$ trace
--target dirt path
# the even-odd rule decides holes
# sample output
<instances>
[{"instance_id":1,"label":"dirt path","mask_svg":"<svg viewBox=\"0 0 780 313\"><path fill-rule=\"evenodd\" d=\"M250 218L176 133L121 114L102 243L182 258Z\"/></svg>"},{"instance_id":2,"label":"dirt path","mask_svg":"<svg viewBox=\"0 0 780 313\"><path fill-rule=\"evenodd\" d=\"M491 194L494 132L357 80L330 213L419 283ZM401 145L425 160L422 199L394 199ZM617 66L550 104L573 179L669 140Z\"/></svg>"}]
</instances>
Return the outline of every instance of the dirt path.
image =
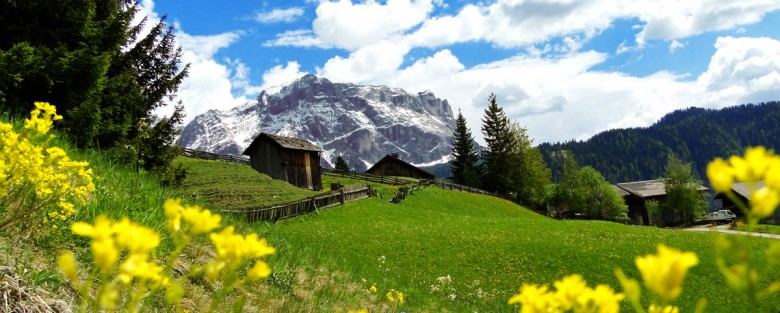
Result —
<instances>
[{"instance_id":1,"label":"dirt path","mask_svg":"<svg viewBox=\"0 0 780 313\"><path fill-rule=\"evenodd\" d=\"M738 234L755 236L760 237L769 238L780 239L780 235L761 233L756 232L756 233L742 231L728 230L729 225L721 225L717 226L710 226L698 227L686 228L682 230L693 231L717 232L732 234Z\"/></svg>"}]
</instances>

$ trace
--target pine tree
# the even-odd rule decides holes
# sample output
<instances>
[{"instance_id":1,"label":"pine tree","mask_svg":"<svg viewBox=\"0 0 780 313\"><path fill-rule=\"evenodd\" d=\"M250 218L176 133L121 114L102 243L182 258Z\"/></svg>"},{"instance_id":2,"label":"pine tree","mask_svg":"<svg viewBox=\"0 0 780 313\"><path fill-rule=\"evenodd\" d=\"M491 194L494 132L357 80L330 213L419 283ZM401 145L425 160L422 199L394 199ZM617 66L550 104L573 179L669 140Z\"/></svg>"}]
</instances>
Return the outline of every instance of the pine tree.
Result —
<instances>
[{"instance_id":1,"label":"pine tree","mask_svg":"<svg viewBox=\"0 0 780 313\"><path fill-rule=\"evenodd\" d=\"M502 108L498 106L495 95L491 93L488 98L489 104L484 113L482 120L482 133L486 142L487 146L483 152L484 162L483 186L489 191L496 192L501 195L508 195L509 191L511 174L508 170L511 164L510 155L510 150L513 145L513 138L511 135L509 121Z\"/></svg>"},{"instance_id":2,"label":"pine tree","mask_svg":"<svg viewBox=\"0 0 780 313\"><path fill-rule=\"evenodd\" d=\"M478 188L480 184L479 180L480 172L477 164L478 158L478 153L474 146L474 141L471 132L466 123L466 120L461 111L459 110L456 120L456 127L453 136L452 160L449 162L452 170L452 181L457 184L461 184Z\"/></svg>"},{"instance_id":3,"label":"pine tree","mask_svg":"<svg viewBox=\"0 0 780 313\"><path fill-rule=\"evenodd\" d=\"M350 172L349 166L348 165L344 158L340 155L338 156L337 156L335 164L335 169L339 171L348 172Z\"/></svg>"}]
</instances>

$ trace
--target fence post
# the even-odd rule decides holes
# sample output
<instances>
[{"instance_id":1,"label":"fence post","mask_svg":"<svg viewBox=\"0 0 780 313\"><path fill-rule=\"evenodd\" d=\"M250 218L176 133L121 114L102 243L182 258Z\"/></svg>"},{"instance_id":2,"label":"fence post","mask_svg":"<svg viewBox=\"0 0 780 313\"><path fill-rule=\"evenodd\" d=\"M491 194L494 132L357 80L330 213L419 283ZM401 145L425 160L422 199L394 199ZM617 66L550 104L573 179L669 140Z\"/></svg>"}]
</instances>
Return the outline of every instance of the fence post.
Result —
<instances>
[{"instance_id":1,"label":"fence post","mask_svg":"<svg viewBox=\"0 0 780 313\"><path fill-rule=\"evenodd\" d=\"M341 189L339 190L340 194L340 203L342 206L345 202L345 198L344 189Z\"/></svg>"}]
</instances>

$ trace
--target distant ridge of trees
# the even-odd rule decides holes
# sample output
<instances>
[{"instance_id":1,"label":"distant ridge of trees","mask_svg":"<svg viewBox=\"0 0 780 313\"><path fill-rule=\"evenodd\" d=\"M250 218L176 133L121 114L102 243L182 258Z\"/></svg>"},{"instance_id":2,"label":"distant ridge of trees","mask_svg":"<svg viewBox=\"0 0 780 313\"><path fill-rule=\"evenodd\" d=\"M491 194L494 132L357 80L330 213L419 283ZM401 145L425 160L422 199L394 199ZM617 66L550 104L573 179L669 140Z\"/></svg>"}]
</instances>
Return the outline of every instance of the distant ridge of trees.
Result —
<instances>
[{"instance_id":1,"label":"distant ridge of trees","mask_svg":"<svg viewBox=\"0 0 780 313\"><path fill-rule=\"evenodd\" d=\"M563 169L562 158L558 157L564 151L572 152L581 166L591 166L601 173L611 183L662 178L668 157L673 155L682 161L691 164L694 174L703 180L707 163L717 157L726 157L730 155L741 154L745 147L760 145L776 151L780 150L780 101L757 104L746 104L720 109L689 108L675 111L666 115L653 125L643 128L614 129L600 133L585 141L571 141L563 143L543 143L538 146L556 181L562 174Z\"/></svg>"}]
</instances>

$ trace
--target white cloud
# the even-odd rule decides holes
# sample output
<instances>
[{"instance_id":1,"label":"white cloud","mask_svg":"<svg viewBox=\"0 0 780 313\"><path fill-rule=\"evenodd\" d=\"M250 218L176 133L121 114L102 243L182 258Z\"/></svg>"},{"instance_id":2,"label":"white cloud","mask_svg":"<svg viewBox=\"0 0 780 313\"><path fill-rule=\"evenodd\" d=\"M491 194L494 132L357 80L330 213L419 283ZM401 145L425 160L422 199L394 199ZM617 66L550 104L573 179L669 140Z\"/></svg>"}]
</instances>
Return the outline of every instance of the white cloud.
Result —
<instances>
[{"instance_id":1,"label":"white cloud","mask_svg":"<svg viewBox=\"0 0 780 313\"><path fill-rule=\"evenodd\" d=\"M265 42L263 46L267 47L278 46L311 47L327 48L328 46L324 45L320 39L316 37L313 31L309 30L290 30L276 35L276 39Z\"/></svg>"},{"instance_id":2,"label":"white cloud","mask_svg":"<svg viewBox=\"0 0 780 313\"><path fill-rule=\"evenodd\" d=\"M375 68L382 58L383 48L375 46L370 53L361 49L346 58L338 57L330 60L319 74L337 81L377 84L402 87L411 92L430 89L440 98L448 99L454 110L461 108L475 136L481 142L480 119L487 104L487 95L493 91L509 116L528 128L530 135L538 142L565 140L575 138L584 139L601 131L613 128L648 126L669 112L691 106L722 107L743 103L775 100L780 91L780 41L767 38L737 38L726 37L718 39L708 70L693 82L684 75L677 75L662 71L646 77L636 77L616 72L595 72L590 68L605 61L608 55L595 52L579 52L553 59L527 55L519 55L503 60L466 68L450 50L442 50L429 57L423 58L404 68L400 68L400 55L406 53L404 48L396 52L383 69Z\"/></svg>"},{"instance_id":3,"label":"white cloud","mask_svg":"<svg viewBox=\"0 0 780 313\"><path fill-rule=\"evenodd\" d=\"M282 22L286 23L290 23L295 21L296 19L304 14L304 9L300 7L293 7L285 9L275 9L269 12L260 12L255 15L255 20L260 23L266 24Z\"/></svg>"},{"instance_id":4,"label":"white cloud","mask_svg":"<svg viewBox=\"0 0 780 313\"><path fill-rule=\"evenodd\" d=\"M271 68L263 73L263 85L254 90L258 92L274 86L284 85L305 75L305 72L300 71L300 66L296 61L291 61L284 65L278 65Z\"/></svg>"},{"instance_id":5,"label":"white cloud","mask_svg":"<svg viewBox=\"0 0 780 313\"><path fill-rule=\"evenodd\" d=\"M400 34L425 20L434 7L430 0L388 0L384 5L371 0L354 5L351 0L341 0L337 2L322 2L316 10L317 16L313 23L313 30L323 44L350 50L354 50L378 42L394 35Z\"/></svg>"},{"instance_id":6,"label":"white cloud","mask_svg":"<svg viewBox=\"0 0 780 313\"><path fill-rule=\"evenodd\" d=\"M677 50L686 46L686 44L678 41L676 40L672 40L672 41L669 45L669 49L670 53L674 53Z\"/></svg>"},{"instance_id":7,"label":"white cloud","mask_svg":"<svg viewBox=\"0 0 780 313\"><path fill-rule=\"evenodd\" d=\"M780 9L780 1L736 1L728 0L664 1L649 0L638 3L631 3L634 10L630 13L646 23L643 29L637 36L636 41L641 44L648 40L656 39L667 40L684 38L706 32L733 29L760 21L764 14Z\"/></svg>"},{"instance_id":8,"label":"white cloud","mask_svg":"<svg viewBox=\"0 0 780 313\"><path fill-rule=\"evenodd\" d=\"M322 68L318 69L318 76L322 76L337 82L353 82L357 83L364 82L371 82L380 77L392 77L403 62L404 56L408 53L410 48L402 43L390 40L386 40L362 48L352 53L346 58L337 56L327 61Z\"/></svg>"},{"instance_id":9,"label":"white cloud","mask_svg":"<svg viewBox=\"0 0 780 313\"><path fill-rule=\"evenodd\" d=\"M769 38L746 38L722 37L717 39L715 46L717 50L711 59L707 71L698 78L697 82L702 91L702 105L710 107L721 107L743 103L754 103L777 100L780 93L780 41Z\"/></svg>"},{"instance_id":10,"label":"white cloud","mask_svg":"<svg viewBox=\"0 0 780 313\"><path fill-rule=\"evenodd\" d=\"M182 64L190 64L188 77L184 79L179 88L177 100L181 100L184 106L186 117L184 123L191 121L194 117L211 109L225 110L246 102L245 92L239 92L239 96L232 95L235 89L246 89L251 88L247 75L249 69L238 60L225 60L223 64L215 60L215 55L218 51L231 45L237 41L241 35L237 32L228 32L220 34L207 36L192 36L179 28L175 38L182 48ZM157 115L166 115L172 113L172 106L169 105L156 111Z\"/></svg>"}]
</instances>

